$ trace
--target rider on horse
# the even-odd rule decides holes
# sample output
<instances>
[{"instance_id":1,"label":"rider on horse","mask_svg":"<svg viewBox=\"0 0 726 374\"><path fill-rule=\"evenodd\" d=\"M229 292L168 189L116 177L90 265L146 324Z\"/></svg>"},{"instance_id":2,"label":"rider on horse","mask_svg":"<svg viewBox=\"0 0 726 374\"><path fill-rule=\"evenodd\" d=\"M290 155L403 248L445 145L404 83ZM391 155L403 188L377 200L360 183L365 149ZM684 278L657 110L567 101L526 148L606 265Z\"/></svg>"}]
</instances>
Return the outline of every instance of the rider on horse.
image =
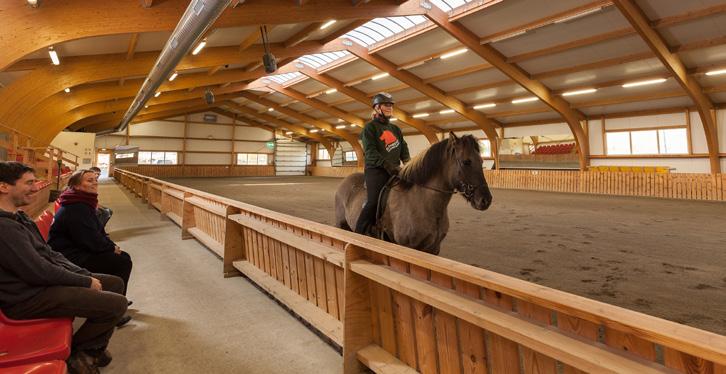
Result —
<instances>
[{"instance_id":1,"label":"rider on horse","mask_svg":"<svg viewBox=\"0 0 726 374\"><path fill-rule=\"evenodd\" d=\"M365 183L367 191L367 201L361 212L355 228L355 233L367 234L371 225L375 224L378 200L380 192L391 177L399 173L401 160L405 163L410 160L409 151L400 128L390 121L393 111L394 100L390 94L381 91L373 97L372 106L374 110L373 119L366 124L360 136L365 155Z\"/></svg>"}]
</instances>

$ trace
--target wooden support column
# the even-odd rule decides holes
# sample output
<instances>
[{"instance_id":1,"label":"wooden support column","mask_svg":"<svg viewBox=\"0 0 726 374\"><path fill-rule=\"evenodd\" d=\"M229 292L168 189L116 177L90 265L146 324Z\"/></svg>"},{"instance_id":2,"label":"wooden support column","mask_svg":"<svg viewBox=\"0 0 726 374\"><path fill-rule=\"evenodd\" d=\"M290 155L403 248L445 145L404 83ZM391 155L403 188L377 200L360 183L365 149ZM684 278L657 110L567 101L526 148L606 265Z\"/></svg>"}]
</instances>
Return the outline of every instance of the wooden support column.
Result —
<instances>
[{"instance_id":1,"label":"wooden support column","mask_svg":"<svg viewBox=\"0 0 726 374\"><path fill-rule=\"evenodd\" d=\"M248 258L246 252L247 249L244 244L245 242L244 238L243 227L228 217L231 215L241 213L240 209L231 206L227 206L226 213L225 233L223 259L223 270L225 278L239 276L242 274L233 266L233 262L242 260L247 262Z\"/></svg>"},{"instance_id":2,"label":"wooden support column","mask_svg":"<svg viewBox=\"0 0 726 374\"><path fill-rule=\"evenodd\" d=\"M370 282L364 277L351 271L350 262L364 258L364 249L348 244L345 249L344 287L345 293L344 300L343 323L343 374L357 374L368 370L357 358L357 352L373 343L372 332Z\"/></svg>"},{"instance_id":3,"label":"wooden support column","mask_svg":"<svg viewBox=\"0 0 726 374\"><path fill-rule=\"evenodd\" d=\"M194 237L188 230L196 226L195 221L194 212L195 208L193 204L187 202L186 199L188 197L192 197L193 195L187 192L184 192L183 211L182 217L181 238L183 240L194 239Z\"/></svg>"},{"instance_id":4,"label":"wooden support column","mask_svg":"<svg viewBox=\"0 0 726 374\"><path fill-rule=\"evenodd\" d=\"M186 157L188 130L189 123L188 119L188 115L184 115L184 128L183 132L181 161L182 169L182 176L186 176L185 170L186 172L187 157Z\"/></svg>"},{"instance_id":5,"label":"wooden support column","mask_svg":"<svg viewBox=\"0 0 726 374\"><path fill-rule=\"evenodd\" d=\"M126 126L125 143L125 145L129 145L130 143L130 126L131 126L130 124Z\"/></svg>"},{"instance_id":6,"label":"wooden support column","mask_svg":"<svg viewBox=\"0 0 726 374\"><path fill-rule=\"evenodd\" d=\"M230 169L230 175L231 175L233 167L235 166L236 162L236 145L237 115L235 114L233 118L233 126L231 127L232 131L231 142Z\"/></svg>"},{"instance_id":7,"label":"wooden support column","mask_svg":"<svg viewBox=\"0 0 726 374\"><path fill-rule=\"evenodd\" d=\"M691 155L693 154L692 147L692 132L690 115L690 111L687 107L685 110L685 119L687 134L687 138L688 154Z\"/></svg>"}]
</instances>

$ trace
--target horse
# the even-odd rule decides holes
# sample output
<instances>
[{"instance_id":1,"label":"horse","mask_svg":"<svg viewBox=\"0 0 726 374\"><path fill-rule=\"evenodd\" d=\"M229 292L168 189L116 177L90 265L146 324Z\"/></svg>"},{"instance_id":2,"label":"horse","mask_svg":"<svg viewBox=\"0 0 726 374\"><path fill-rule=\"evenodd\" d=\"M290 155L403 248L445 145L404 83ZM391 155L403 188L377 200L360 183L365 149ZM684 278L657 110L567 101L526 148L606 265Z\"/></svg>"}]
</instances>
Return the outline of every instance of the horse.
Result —
<instances>
[{"instance_id":1,"label":"horse","mask_svg":"<svg viewBox=\"0 0 726 374\"><path fill-rule=\"evenodd\" d=\"M472 135L457 137L451 132L450 137L432 145L426 151L422 152L403 167L391 188L385 209L379 220L378 226L388 239L394 243L437 255L449 228L447 208L452 196L460 192L475 210L487 210L492 201L492 196L484 177L479 145ZM363 173L354 173L343 179L335 194L335 226L350 231L355 225L366 199Z\"/></svg>"}]
</instances>

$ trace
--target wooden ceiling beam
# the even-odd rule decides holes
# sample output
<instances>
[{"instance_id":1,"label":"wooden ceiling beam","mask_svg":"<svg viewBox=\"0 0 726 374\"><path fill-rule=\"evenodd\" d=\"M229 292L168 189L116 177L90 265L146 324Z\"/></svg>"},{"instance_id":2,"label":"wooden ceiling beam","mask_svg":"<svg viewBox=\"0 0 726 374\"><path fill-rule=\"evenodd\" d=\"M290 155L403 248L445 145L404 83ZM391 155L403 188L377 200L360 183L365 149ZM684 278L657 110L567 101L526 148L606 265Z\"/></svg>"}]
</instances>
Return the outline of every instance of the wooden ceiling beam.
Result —
<instances>
[{"instance_id":1,"label":"wooden ceiling beam","mask_svg":"<svg viewBox=\"0 0 726 374\"><path fill-rule=\"evenodd\" d=\"M500 126L497 122L485 116L479 112L470 109L462 102L455 98L449 96L439 89L423 82L422 79L405 70L398 70L396 65L380 56L371 54L365 49L352 42L351 45L347 47L348 51L384 72L415 89L434 100L459 113L473 122L483 130L488 138L492 140L492 146L496 148L498 135L495 129Z\"/></svg>"},{"instance_id":2,"label":"wooden ceiling beam","mask_svg":"<svg viewBox=\"0 0 726 374\"><path fill-rule=\"evenodd\" d=\"M589 142L583 128L584 114L572 109L569 103L560 97L553 95L550 89L539 81L531 78L529 74L518 66L507 62L505 57L500 52L488 45L481 45L479 37L458 23L449 21L448 14L433 6L426 14L429 19L435 23L450 35L459 41L471 51L475 53L508 77L516 82L562 116L568 124L576 140L581 170L586 170L589 164Z\"/></svg>"},{"instance_id":3,"label":"wooden ceiling beam","mask_svg":"<svg viewBox=\"0 0 726 374\"><path fill-rule=\"evenodd\" d=\"M127 50L126 59L126 60L130 60L133 59L135 52L139 36L139 33L133 33L130 38Z\"/></svg>"},{"instance_id":4,"label":"wooden ceiling beam","mask_svg":"<svg viewBox=\"0 0 726 374\"><path fill-rule=\"evenodd\" d=\"M323 22L313 22L296 33L283 42L283 45L287 48L289 48L299 44L307 39L314 33L319 30Z\"/></svg>"},{"instance_id":5,"label":"wooden ceiling beam","mask_svg":"<svg viewBox=\"0 0 726 374\"><path fill-rule=\"evenodd\" d=\"M315 69L305 66L298 71L309 77L331 88L335 89L342 94L346 95L355 100L367 106L371 106L371 100L366 93L355 88L348 86L329 75L318 73ZM415 128L423 134L432 145L439 141L434 130L428 126L425 122L414 118L408 113L395 106L393 115L403 122Z\"/></svg>"},{"instance_id":6,"label":"wooden ceiling beam","mask_svg":"<svg viewBox=\"0 0 726 374\"><path fill-rule=\"evenodd\" d=\"M230 106L234 110L262 121L263 124L268 123L275 124L278 128L285 128L302 136L311 138L323 144L330 153L331 158L335 151L335 148L330 141L321 135L317 134L310 134L305 127L287 122L263 113L258 113L254 110L250 108L232 101L228 101L223 104Z\"/></svg>"},{"instance_id":7,"label":"wooden ceiling beam","mask_svg":"<svg viewBox=\"0 0 726 374\"><path fill-rule=\"evenodd\" d=\"M616 6L653 52L695 103L704 128L709 154L711 173L715 174L720 173L721 169L719 155L719 145L717 131L716 117L713 103L703 91L700 85L693 77L689 75L685 66L677 55L671 52L663 37L652 27L650 21L639 6L631 0L613 0Z\"/></svg>"},{"instance_id":8,"label":"wooden ceiling beam","mask_svg":"<svg viewBox=\"0 0 726 374\"><path fill-rule=\"evenodd\" d=\"M244 92L241 96L247 99L258 104L271 108L285 115L300 121L317 127L342 138L349 143L357 154L358 166L364 166L364 152L357 136L351 132L340 129L336 129L334 125L297 112L289 108L284 107L270 100L265 99L249 92ZM270 85L270 88L285 95L294 95L293 91L278 85Z\"/></svg>"},{"instance_id":9,"label":"wooden ceiling beam","mask_svg":"<svg viewBox=\"0 0 726 374\"><path fill-rule=\"evenodd\" d=\"M25 2L10 2L3 9L3 28L5 35L0 41L0 50L4 52L0 58L0 71L32 52L68 41L95 36L147 32L172 31L189 4L189 0L167 0L159 2L150 8L139 11L138 3L131 1L91 2L84 0L68 0L61 3L45 2L40 12L27 6ZM332 19L342 20L351 19L399 16L422 14L417 1L410 1L401 5L385 0L371 0L366 6L364 15L359 8L351 6L350 0L335 0L317 1L301 8L290 6L289 0L264 0L244 3L236 8L226 10L214 25L219 28L235 27L265 24L269 25L316 22ZM38 30L38 32L27 32L27 30ZM43 25L42 29L38 29L38 25ZM104 16L98 17L101 12Z\"/></svg>"}]
</instances>

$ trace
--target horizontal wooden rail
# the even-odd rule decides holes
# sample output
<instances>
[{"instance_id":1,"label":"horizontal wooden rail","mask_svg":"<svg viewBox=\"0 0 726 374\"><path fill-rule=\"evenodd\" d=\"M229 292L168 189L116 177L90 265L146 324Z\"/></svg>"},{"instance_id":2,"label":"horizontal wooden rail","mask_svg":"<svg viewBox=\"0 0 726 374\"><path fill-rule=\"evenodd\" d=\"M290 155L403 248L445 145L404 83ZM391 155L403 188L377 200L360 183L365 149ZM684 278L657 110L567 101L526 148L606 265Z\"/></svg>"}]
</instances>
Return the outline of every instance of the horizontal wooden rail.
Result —
<instances>
[{"instance_id":1,"label":"horizontal wooden rail","mask_svg":"<svg viewBox=\"0 0 726 374\"><path fill-rule=\"evenodd\" d=\"M466 372L518 373L522 372L576 372L580 370L596 372L639 372L726 373L726 337L567 293L324 225L123 170L118 168L114 175L121 184L128 187L181 226L183 238L195 238L223 259L225 275L241 272L343 348L346 373L358 372L365 365L377 372L407 372L415 370L425 373Z\"/></svg>"},{"instance_id":2,"label":"horizontal wooden rail","mask_svg":"<svg viewBox=\"0 0 726 374\"><path fill-rule=\"evenodd\" d=\"M406 295L489 331L586 372L611 373L658 373L669 372L663 368L652 367L650 363L640 362L609 351L563 334L543 326L538 325L493 308L433 285L428 282L417 280L386 267L359 260L350 263L350 269L354 272Z\"/></svg>"}]
</instances>

